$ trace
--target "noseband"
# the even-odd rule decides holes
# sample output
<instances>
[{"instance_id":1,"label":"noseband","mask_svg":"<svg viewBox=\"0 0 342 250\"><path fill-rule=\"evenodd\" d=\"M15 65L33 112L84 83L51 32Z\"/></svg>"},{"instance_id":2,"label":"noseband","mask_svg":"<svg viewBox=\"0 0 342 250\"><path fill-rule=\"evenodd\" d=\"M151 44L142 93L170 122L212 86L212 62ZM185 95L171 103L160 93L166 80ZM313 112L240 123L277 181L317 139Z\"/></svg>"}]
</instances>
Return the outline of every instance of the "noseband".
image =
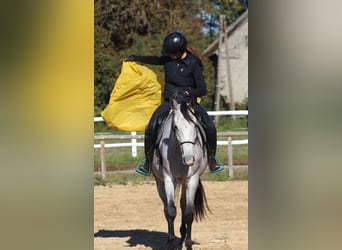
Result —
<instances>
[{"instance_id":1,"label":"noseband","mask_svg":"<svg viewBox=\"0 0 342 250\"><path fill-rule=\"evenodd\" d=\"M179 143L181 144L179 145L182 145L188 143L195 145L195 142L191 141L184 141Z\"/></svg>"}]
</instances>

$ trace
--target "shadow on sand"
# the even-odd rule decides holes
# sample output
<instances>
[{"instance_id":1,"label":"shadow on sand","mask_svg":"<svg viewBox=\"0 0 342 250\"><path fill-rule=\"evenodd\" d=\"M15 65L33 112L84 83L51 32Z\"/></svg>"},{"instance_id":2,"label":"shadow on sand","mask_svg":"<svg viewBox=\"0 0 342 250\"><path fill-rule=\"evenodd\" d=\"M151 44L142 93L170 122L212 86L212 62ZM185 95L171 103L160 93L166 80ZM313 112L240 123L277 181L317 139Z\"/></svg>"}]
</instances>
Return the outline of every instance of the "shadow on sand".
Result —
<instances>
[{"instance_id":1,"label":"shadow on sand","mask_svg":"<svg viewBox=\"0 0 342 250\"><path fill-rule=\"evenodd\" d=\"M134 247L139 245L143 245L146 247L152 248L154 250L177 249L181 249L181 239L177 237L176 243L177 247L167 248L167 240L168 236L167 233L153 231L141 230L100 230L94 234L94 237L111 238L124 238L128 237L130 238L126 241L129 245L125 247ZM199 244L194 242L193 242L193 244Z\"/></svg>"},{"instance_id":2,"label":"shadow on sand","mask_svg":"<svg viewBox=\"0 0 342 250\"><path fill-rule=\"evenodd\" d=\"M167 241L167 237L168 237L167 233L143 230L99 230L98 232L94 234L94 237L110 238L114 237L115 238L123 238L130 237L127 241L129 247L133 247L139 245L144 245L145 247L149 247L153 249L154 250L158 250L165 249Z\"/></svg>"}]
</instances>

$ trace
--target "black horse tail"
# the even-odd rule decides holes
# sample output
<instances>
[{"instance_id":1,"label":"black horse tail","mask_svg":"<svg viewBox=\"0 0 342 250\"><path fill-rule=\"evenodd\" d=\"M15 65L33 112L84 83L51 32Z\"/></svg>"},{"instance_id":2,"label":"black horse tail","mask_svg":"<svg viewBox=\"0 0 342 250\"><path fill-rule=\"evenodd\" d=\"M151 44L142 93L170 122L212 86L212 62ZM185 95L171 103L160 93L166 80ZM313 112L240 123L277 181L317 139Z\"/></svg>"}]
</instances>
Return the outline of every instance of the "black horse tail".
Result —
<instances>
[{"instance_id":1,"label":"black horse tail","mask_svg":"<svg viewBox=\"0 0 342 250\"><path fill-rule=\"evenodd\" d=\"M195 196L194 205L194 212L193 212L195 220L198 221L204 219L207 215L207 211L210 212L209 206L208 206L204 188L203 187L201 180L199 180L199 182Z\"/></svg>"}]
</instances>

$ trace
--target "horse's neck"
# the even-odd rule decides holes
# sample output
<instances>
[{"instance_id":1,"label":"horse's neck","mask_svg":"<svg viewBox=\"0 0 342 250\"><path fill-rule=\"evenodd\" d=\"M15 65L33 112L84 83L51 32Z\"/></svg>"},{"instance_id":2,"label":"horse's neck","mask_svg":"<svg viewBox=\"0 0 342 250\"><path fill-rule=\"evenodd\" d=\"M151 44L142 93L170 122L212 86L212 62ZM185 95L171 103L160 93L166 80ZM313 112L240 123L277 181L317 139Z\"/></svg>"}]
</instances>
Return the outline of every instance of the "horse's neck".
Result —
<instances>
[{"instance_id":1,"label":"horse's neck","mask_svg":"<svg viewBox=\"0 0 342 250\"><path fill-rule=\"evenodd\" d=\"M160 142L162 138L169 138L171 136L172 128L172 124L173 114L170 112L168 116L165 119L162 126L158 132L158 136L157 141Z\"/></svg>"}]
</instances>

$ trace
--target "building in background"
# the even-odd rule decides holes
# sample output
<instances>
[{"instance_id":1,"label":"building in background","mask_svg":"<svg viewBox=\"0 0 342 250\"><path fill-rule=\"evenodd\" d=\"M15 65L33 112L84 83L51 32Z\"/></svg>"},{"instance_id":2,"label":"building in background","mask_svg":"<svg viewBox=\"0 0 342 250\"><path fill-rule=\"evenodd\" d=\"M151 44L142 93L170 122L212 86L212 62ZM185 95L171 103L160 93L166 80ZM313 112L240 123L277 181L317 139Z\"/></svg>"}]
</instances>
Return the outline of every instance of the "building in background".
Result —
<instances>
[{"instance_id":1,"label":"building in background","mask_svg":"<svg viewBox=\"0 0 342 250\"><path fill-rule=\"evenodd\" d=\"M227 27L224 20L220 23L221 25L219 38L218 38L201 54L210 59L215 67L216 75L216 87L215 110L219 110L219 101L221 96L227 104L229 104L231 110L235 109L235 103L243 103L248 97L248 10L240 16L236 21Z\"/></svg>"}]
</instances>

